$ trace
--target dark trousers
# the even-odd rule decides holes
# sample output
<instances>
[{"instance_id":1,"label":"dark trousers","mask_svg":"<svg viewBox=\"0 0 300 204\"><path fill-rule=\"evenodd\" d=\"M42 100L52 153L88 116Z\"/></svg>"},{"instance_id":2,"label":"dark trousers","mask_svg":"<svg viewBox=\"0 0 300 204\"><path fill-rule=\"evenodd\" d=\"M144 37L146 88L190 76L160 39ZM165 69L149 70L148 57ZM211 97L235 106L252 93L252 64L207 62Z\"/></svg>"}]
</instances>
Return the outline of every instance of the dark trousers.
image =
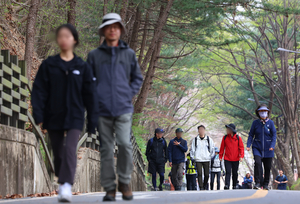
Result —
<instances>
[{"instance_id":1,"label":"dark trousers","mask_svg":"<svg viewBox=\"0 0 300 204\"><path fill-rule=\"evenodd\" d=\"M156 180L156 173L153 173L152 176L152 180L153 188L156 188L157 187ZM160 185L158 186L162 186L164 181L164 173L159 173L160 179Z\"/></svg>"},{"instance_id":2,"label":"dark trousers","mask_svg":"<svg viewBox=\"0 0 300 204\"><path fill-rule=\"evenodd\" d=\"M196 162L196 164L198 175L198 181L200 190L204 189L204 187L207 188L208 181L209 177L209 163L211 162ZM204 170L204 180L203 182L202 175L202 167Z\"/></svg>"},{"instance_id":3,"label":"dark trousers","mask_svg":"<svg viewBox=\"0 0 300 204\"><path fill-rule=\"evenodd\" d=\"M239 161L229 161L225 160L225 168L226 172L225 181L225 185L229 187L230 185L230 181L231 175L232 173L233 188L236 188L238 176Z\"/></svg>"},{"instance_id":4,"label":"dark trousers","mask_svg":"<svg viewBox=\"0 0 300 204\"><path fill-rule=\"evenodd\" d=\"M66 182L73 185L76 168L77 162L77 154L76 152L78 140L81 133L81 131L76 129L72 129L67 131L67 134L65 138L64 135L65 130L48 130L49 136L50 138L54 156L55 175L59 178L58 183L62 184Z\"/></svg>"},{"instance_id":5,"label":"dark trousers","mask_svg":"<svg viewBox=\"0 0 300 204\"><path fill-rule=\"evenodd\" d=\"M188 174L186 175L187 183L187 190L197 190L196 181L196 179L197 175L195 174Z\"/></svg>"},{"instance_id":6,"label":"dark trousers","mask_svg":"<svg viewBox=\"0 0 300 204\"><path fill-rule=\"evenodd\" d=\"M252 189L252 183L243 183L242 186L243 189Z\"/></svg>"},{"instance_id":7,"label":"dark trousers","mask_svg":"<svg viewBox=\"0 0 300 204\"><path fill-rule=\"evenodd\" d=\"M254 155L255 164L254 171L254 176L256 184L258 184L262 183L261 180L262 176L264 178L263 180L263 185L266 185L266 187L269 183L271 167L272 162L272 158L261 158L260 156ZM264 177L263 176L262 163L264 167Z\"/></svg>"},{"instance_id":8,"label":"dark trousers","mask_svg":"<svg viewBox=\"0 0 300 204\"><path fill-rule=\"evenodd\" d=\"M211 190L213 190L214 186L215 175L216 177L217 175L217 190L220 190L220 182L221 172L211 172L211 182L210 187L211 185Z\"/></svg>"}]
</instances>

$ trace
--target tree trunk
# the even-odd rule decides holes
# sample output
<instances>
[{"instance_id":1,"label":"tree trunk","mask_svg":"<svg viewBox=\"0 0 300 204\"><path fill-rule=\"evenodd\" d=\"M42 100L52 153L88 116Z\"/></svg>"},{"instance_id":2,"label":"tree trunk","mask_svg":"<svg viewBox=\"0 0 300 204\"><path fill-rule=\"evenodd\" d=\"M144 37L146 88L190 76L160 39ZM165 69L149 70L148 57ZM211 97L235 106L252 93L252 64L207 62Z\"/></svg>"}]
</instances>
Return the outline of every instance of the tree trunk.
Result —
<instances>
[{"instance_id":1,"label":"tree trunk","mask_svg":"<svg viewBox=\"0 0 300 204\"><path fill-rule=\"evenodd\" d=\"M157 63L159 54L161 49L163 36L161 36L158 41L158 43L152 55L148 70L145 78L144 81L140 94L139 94L134 107L134 113L141 113L145 104L150 90L153 82L153 78L155 73L155 67Z\"/></svg>"},{"instance_id":2,"label":"tree trunk","mask_svg":"<svg viewBox=\"0 0 300 204\"><path fill-rule=\"evenodd\" d=\"M69 7L68 14L68 23L73 25L74 26L75 26L76 20L76 0L68 0L68 4L70 8Z\"/></svg>"},{"instance_id":3,"label":"tree trunk","mask_svg":"<svg viewBox=\"0 0 300 204\"><path fill-rule=\"evenodd\" d=\"M149 46L147 53L144 58L143 62L141 65L141 69L145 71L146 67L150 60L155 48L156 44L157 44L163 28L166 23L169 13L170 10L173 4L174 0L169 0L165 8L164 7L162 4L161 9L161 10L157 23L155 30L154 35Z\"/></svg>"},{"instance_id":4,"label":"tree trunk","mask_svg":"<svg viewBox=\"0 0 300 204\"><path fill-rule=\"evenodd\" d=\"M120 0L115 0L114 2L114 6L112 8L111 12L119 13L120 4L119 6L120 2Z\"/></svg>"},{"instance_id":5,"label":"tree trunk","mask_svg":"<svg viewBox=\"0 0 300 204\"><path fill-rule=\"evenodd\" d=\"M123 37L123 40L127 43L129 44L130 40L131 41L133 29L134 24L135 20L136 13L133 10L133 15L132 13L130 19L127 23L126 28L126 33Z\"/></svg>"},{"instance_id":6,"label":"tree trunk","mask_svg":"<svg viewBox=\"0 0 300 204\"><path fill-rule=\"evenodd\" d=\"M104 0L103 11L103 16L107 14L107 12L108 0ZM100 46L102 44L105 38L104 36L100 36L100 42L99 40Z\"/></svg>"},{"instance_id":7,"label":"tree trunk","mask_svg":"<svg viewBox=\"0 0 300 204\"><path fill-rule=\"evenodd\" d=\"M47 34L49 31L49 29L47 29L47 25L46 27L48 21L48 17L47 16L43 16L42 20L41 27L39 34L36 34L40 36L38 39L37 44L37 53L40 59L45 59L51 46L50 42L48 41Z\"/></svg>"},{"instance_id":8,"label":"tree trunk","mask_svg":"<svg viewBox=\"0 0 300 204\"><path fill-rule=\"evenodd\" d=\"M128 4L128 0L122 0L120 12L120 15L123 22L125 22L127 11Z\"/></svg>"},{"instance_id":9,"label":"tree trunk","mask_svg":"<svg viewBox=\"0 0 300 204\"><path fill-rule=\"evenodd\" d=\"M26 36L25 55L25 60L27 64L27 78L28 78L30 82L31 80L32 60L33 54L36 51L34 50L35 38L36 28L35 28L37 17L40 0L31 0L28 17L26 29Z\"/></svg>"},{"instance_id":10,"label":"tree trunk","mask_svg":"<svg viewBox=\"0 0 300 204\"><path fill-rule=\"evenodd\" d=\"M129 44L131 48L132 49L136 52L138 40L138 33L140 25L141 19L141 13L139 8L138 6L136 13L135 21L133 27L130 43Z\"/></svg>"},{"instance_id":11,"label":"tree trunk","mask_svg":"<svg viewBox=\"0 0 300 204\"><path fill-rule=\"evenodd\" d=\"M142 44L141 45L138 61L140 65L142 61L144 56L144 52L146 45L148 31L147 28L148 30L149 16L149 12L147 11L145 20L144 29L142 40ZM141 69L141 70L143 74L145 70Z\"/></svg>"}]
</instances>

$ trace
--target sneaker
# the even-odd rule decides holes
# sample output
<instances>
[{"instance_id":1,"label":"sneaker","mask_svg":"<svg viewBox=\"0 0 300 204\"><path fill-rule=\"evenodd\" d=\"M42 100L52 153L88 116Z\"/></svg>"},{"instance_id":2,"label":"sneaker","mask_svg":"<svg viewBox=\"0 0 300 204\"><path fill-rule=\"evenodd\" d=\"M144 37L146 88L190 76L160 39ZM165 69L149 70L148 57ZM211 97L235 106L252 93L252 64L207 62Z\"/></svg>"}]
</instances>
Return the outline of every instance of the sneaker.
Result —
<instances>
[{"instance_id":1,"label":"sneaker","mask_svg":"<svg viewBox=\"0 0 300 204\"><path fill-rule=\"evenodd\" d=\"M108 201L116 201L115 196L116 198L116 189L109 191L106 192L106 194L103 199L103 202Z\"/></svg>"},{"instance_id":2,"label":"sneaker","mask_svg":"<svg viewBox=\"0 0 300 204\"><path fill-rule=\"evenodd\" d=\"M71 192L72 185L66 182L66 183L63 184L59 186L59 190L58 201L61 202L71 202L72 198L72 190Z\"/></svg>"},{"instance_id":3,"label":"sneaker","mask_svg":"<svg viewBox=\"0 0 300 204\"><path fill-rule=\"evenodd\" d=\"M130 189L129 184L126 184L119 182L118 186L118 190L122 193L122 196L123 200L127 200L128 201L133 199L133 196L131 188Z\"/></svg>"},{"instance_id":4,"label":"sneaker","mask_svg":"<svg viewBox=\"0 0 300 204\"><path fill-rule=\"evenodd\" d=\"M224 188L224 190L229 190L229 186L227 185L225 185Z\"/></svg>"},{"instance_id":5,"label":"sneaker","mask_svg":"<svg viewBox=\"0 0 300 204\"><path fill-rule=\"evenodd\" d=\"M266 185L264 185L263 188L263 190L269 190L269 187Z\"/></svg>"},{"instance_id":6,"label":"sneaker","mask_svg":"<svg viewBox=\"0 0 300 204\"><path fill-rule=\"evenodd\" d=\"M162 185L159 185L158 189L160 190L158 191L163 191Z\"/></svg>"},{"instance_id":7,"label":"sneaker","mask_svg":"<svg viewBox=\"0 0 300 204\"><path fill-rule=\"evenodd\" d=\"M259 190L257 189L261 189L261 185L258 183L254 185L254 189Z\"/></svg>"}]
</instances>

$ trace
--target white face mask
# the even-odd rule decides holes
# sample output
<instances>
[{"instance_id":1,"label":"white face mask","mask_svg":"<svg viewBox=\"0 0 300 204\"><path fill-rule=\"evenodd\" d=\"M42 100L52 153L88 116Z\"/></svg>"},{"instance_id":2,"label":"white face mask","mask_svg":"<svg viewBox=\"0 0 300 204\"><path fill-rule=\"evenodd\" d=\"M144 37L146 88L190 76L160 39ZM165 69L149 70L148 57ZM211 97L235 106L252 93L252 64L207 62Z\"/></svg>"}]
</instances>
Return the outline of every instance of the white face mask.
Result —
<instances>
[{"instance_id":1,"label":"white face mask","mask_svg":"<svg viewBox=\"0 0 300 204\"><path fill-rule=\"evenodd\" d=\"M268 117L268 112L266 111L262 112L259 112L260 117L264 119Z\"/></svg>"}]
</instances>

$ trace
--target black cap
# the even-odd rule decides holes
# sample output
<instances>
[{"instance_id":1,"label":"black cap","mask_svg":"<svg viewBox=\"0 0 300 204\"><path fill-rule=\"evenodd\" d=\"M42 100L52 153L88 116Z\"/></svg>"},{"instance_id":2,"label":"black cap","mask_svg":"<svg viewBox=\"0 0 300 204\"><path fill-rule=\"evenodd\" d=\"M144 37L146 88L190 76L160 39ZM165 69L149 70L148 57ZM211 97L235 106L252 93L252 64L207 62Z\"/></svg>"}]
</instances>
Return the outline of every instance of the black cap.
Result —
<instances>
[{"instance_id":1,"label":"black cap","mask_svg":"<svg viewBox=\"0 0 300 204\"><path fill-rule=\"evenodd\" d=\"M177 128L175 132L175 133L179 133L184 131L180 128Z\"/></svg>"},{"instance_id":2,"label":"black cap","mask_svg":"<svg viewBox=\"0 0 300 204\"><path fill-rule=\"evenodd\" d=\"M156 128L155 131L155 133L165 133L165 131L164 130L160 128Z\"/></svg>"},{"instance_id":3,"label":"black cap","mask_svg":"<svg viewBox=\"0 0 300 204\"><path fill-rule=\"evenodd\" d=\"M225 127L231 129L235 134L236 132L236 126L233 124L227 124L229 125L225 125Z\"/></svg>"}]
</instances>

